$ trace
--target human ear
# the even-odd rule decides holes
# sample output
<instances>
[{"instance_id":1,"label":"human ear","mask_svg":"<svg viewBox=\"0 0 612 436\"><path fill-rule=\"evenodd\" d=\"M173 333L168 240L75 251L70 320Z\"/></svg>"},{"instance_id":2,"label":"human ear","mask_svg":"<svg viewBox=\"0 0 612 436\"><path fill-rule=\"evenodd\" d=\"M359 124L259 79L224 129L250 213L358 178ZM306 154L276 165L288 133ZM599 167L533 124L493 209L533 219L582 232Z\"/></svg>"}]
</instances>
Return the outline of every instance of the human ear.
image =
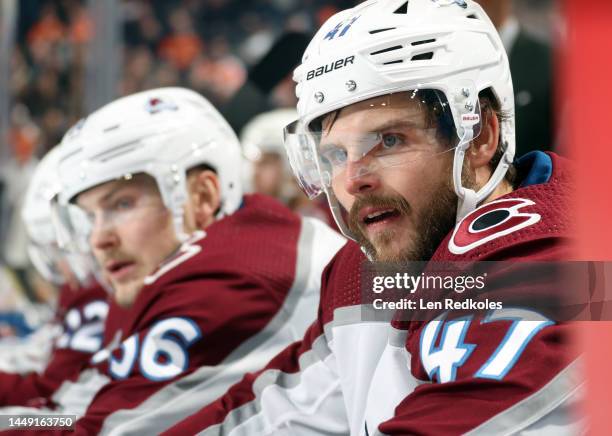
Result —
<instances>
[{"instance_id":1,"label":"human ear","mask_svg":"<svg viewBox=\"0 0 612 436\"><path fill-rule=\"evenodd\" d=\"M475 172L476 179L476 183L480 186L487 182L491 174L491 169L489 164L497 149L499 142L500 126L498 118L494 111L489 108L483 108L482 117L483 117L481 131L477 138L473 140L466 154L466 159L468 160L470 168Z\"/></svg>"},{"instance_id":2,"label":"human ear","mask_svg":"<svg viewBox=\"0 0 612 436\"><path fill-rule=\"evenodd\" d=\"M188 176L189 201L190 205L187 209L192 215L193 221L198 229L203 229L208 226L214 221L216 213L220 206L221 198L220 185L218 177L213 171L206 170L196 171Z\"/></svg>"}]
</instances>

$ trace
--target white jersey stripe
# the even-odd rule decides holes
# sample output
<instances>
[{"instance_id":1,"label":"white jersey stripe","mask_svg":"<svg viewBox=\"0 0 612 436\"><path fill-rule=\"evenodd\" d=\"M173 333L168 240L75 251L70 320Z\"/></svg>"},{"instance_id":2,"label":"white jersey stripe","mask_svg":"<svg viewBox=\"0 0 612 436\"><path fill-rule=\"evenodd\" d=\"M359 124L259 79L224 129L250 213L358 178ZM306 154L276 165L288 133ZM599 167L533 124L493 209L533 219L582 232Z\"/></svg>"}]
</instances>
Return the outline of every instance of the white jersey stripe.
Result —
<instances>
[{"instance_id":1,"label":"white jersey stripe","mask_svg":"<svg viewBox=\"0 0 612 436\"><path fill-rule=\"evenodd\" d=\"M531 425L538 422L567 401L581 394L584 383L584 374L582 358L578 358L557 375L545 386L527 398L501 413L493 417L468 433L467 435L474 436L495 434L500 435L505 435L526 433ZM563 427L568 428L568 423L551 422L549 418L550 426L548 430L540 428L538 434L558 434L561 429L558 425L563 423ZM563 419L567 420L568 414L564 412Z\"/></svg>"}]
</instances>

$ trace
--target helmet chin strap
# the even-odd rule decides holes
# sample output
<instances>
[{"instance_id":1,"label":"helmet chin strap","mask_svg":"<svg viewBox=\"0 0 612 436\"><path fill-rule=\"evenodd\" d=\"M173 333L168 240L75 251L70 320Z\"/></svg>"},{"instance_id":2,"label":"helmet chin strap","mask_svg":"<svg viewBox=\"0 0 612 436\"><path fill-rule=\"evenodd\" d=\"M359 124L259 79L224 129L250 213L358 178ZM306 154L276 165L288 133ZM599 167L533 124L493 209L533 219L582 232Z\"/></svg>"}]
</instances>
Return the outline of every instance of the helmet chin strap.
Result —
<instances>
[{"instance_id":1,"label":"helmet chin strap","mask_svg":"<svg viewBox=\"0 0 612 436\"><path fill-rule=\"evenodd\" d=\"M181 244L189 238L184 226L185 218L184 208L188 198L187 189L187 184L185 174L173 169L173 174L168 178L166 185L162 185L163 181L158 180L158 185L160 188L162 199L166 207L171 212L174 230L178 240Z\"/></svg>"},{"instance_id":2,"label":"helmet chin strap","mask_svg":"<svg viewBox=\"0 0 612 436\"><path fill-rule=\"evenodd\" d=\"M175 232L177 236L178 241L182 244L189 238L189 234L185 232L184 225L184 220L183 213L173 213L173 220Z\"/></svg>"},{"instance_id":3,"label":"helmet chin strap","mask_svg":"<svg viewBox=\"0 0 612 436\"><path fill-rule=\"evenodd\" d=\"M187 202L188 198L187 188L185 183L181 184L178 184L173 191L168 194L171 196L171 206L166 207L171 211L174 230L180 245L190 241L195 237L205 232L201 229L197 229L191 233L188 233L185 228L185 213L184 208ZM215 221L224 217L228 214L221 208L218 214L213 217Z\"/></svg>"},{"instance_id":4,"label":"helmet chin strap","mask_svg":"<svg viewBox=\"0 0 612 436\"><path fill-rule=\"evenodd\" d=\"M508 151L505 152L492 175L486 184L480 189L477 192L462 185L462 172L465 153L471 144L473 137L473 129L470 127L464 127L464 135L461 140L455 151L453 166L453 179L454 189L458 197L458 205L457 209L456 222L458 222L474 210L496 189L503 179L511 163L511 158Z\"/></svg>"}]
</instances>

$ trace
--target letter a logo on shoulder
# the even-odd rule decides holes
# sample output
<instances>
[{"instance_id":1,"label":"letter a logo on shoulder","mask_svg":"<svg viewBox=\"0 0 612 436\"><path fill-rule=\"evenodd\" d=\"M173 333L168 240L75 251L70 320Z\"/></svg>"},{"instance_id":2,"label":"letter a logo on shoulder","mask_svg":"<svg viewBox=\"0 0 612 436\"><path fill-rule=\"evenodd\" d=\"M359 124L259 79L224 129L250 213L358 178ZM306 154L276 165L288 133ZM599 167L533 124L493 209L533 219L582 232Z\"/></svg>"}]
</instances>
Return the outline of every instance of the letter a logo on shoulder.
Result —
<instances>
[{"instance_id":1,"label":"letter a logo on shoulder","mask_svg":"<svg viewBox=\"0 0 612 436\"><path fill-rule=\"evenodd\" d=\"M336 36L341 37L345 35L348 31L352 25L360 16L355 16L347 23L344 21L339 23L332 29L328 32L324 38L324 40L333 40Z\"/></svg>"},{"instance_id":2,"label":"letter a logo on shoulder","mask_svg":"<svg viewBox=\"0 0 612 436\"><path fill-rule=\"evenodd\" d=\"M483 205L466 216L455 228L448 244L449 251L454 254L460 255L493 240L535 224L541 220L541 216L536 213L525 212L521 210L536 203L530 200L519 198L511 198L494 201Z\"/></svg>"}]
</instances>

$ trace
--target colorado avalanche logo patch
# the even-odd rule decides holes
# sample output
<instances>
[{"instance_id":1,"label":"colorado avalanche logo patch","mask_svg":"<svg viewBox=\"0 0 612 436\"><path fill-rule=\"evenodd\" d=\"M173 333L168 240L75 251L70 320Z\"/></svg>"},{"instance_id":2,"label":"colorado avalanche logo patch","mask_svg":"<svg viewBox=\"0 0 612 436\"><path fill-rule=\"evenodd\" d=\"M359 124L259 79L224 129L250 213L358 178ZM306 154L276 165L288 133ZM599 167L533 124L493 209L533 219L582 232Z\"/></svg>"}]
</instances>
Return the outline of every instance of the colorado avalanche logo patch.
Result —
<instances>
[{"instance_id":1,"label":"colorado avalanche logo patch","mask_svg":"<svg viewBox=\"0 0 612 436\"><path fill-rule=\"evenodd\" d=\"M155 97L149 99L146 104L145 110L151 114L155 114L166 110L170 110L174 111L178 110L178 106L170 101L160 99L160 98Z\"/></svg>"},{"instance_id":2,"label":"colorado avalanche logo patch","mask_svg":"<svg viewBox=\"0 0 612 436\"><path fill-rule=\"evenodd\" d=\"M448 245L449 251L457 255L463 254L488 242L532 225L540 221L541 216L536 213L521 212L521 209L535 204L532 200L518 198L496 200L479 208L469 214L456 226Z\"/></svg>"}]
</instances>

